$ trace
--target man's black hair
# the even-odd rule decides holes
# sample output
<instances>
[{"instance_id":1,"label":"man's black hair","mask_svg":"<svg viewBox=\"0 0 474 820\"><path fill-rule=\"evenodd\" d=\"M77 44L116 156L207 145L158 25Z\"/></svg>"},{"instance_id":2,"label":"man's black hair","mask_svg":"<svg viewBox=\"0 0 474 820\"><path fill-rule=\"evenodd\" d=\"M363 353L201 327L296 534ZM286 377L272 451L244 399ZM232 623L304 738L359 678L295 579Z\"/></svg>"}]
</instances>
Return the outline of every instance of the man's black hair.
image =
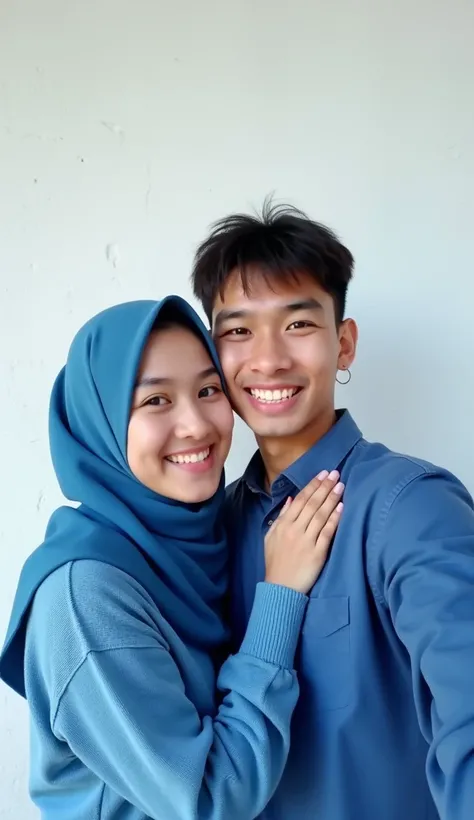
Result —
<instances>
[{"instance_id":1,"label":"man's black hair","mask_svg":"<svg viewBox=\"0 0 474 820\"><path fill-rule=\"evenodd\" d=\"M329 228L312 220L302 211L287 205L274 205L270 198L264 202L261 214L254 216L242 214L230 215L215 223L209 235L199 246L196 252L191 278L194 294L200 301L210 322L214 304L218 294L222 298L227 280L232 272L239 271L244 291L249 296L252 281L257 270L270 285L281 283L304 273L310 276L333 298L337 324L344 318L347 289L353 273L353 256Z\"/></svg>"}]
</instances>

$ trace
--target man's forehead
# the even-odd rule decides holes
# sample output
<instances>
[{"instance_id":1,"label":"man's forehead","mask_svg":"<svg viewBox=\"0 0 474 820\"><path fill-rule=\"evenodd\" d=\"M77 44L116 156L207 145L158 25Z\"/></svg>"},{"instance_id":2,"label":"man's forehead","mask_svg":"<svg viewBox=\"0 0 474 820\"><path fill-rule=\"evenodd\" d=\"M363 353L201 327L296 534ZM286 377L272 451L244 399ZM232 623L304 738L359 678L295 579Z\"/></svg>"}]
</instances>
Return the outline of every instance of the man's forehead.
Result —
<instances>
[{"instance_id":1,"label":"man's forehead","mask_svg":"<svg viewBox=\"0 0 474 820\"><path fill-rule=\"evenodd\" d=\"M272 279L271 275L262 270L247 270L244 278L239 271L233 271L228 278L221 293L217 294L213 312L214 319L223 310L243 310L250 312L285 308L288 304L313 301L323 305L329 296L315 280L307 274L294 274L289 272L287 278Z\"/></svg>"}]
</instances>

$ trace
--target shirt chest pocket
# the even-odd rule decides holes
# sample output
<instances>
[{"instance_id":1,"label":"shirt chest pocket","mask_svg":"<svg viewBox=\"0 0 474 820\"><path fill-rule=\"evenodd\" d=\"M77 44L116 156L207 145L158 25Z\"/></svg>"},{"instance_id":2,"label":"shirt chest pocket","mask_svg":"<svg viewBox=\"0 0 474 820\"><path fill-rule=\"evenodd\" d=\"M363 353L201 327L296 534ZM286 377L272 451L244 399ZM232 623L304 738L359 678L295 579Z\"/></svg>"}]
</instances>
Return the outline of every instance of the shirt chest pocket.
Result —
<instances>
[{"instance_id":1,"label":"shirt chest pocket","mask_svg":"<svg viewBox=\"0 0 474 820\"><path fill-rule=\"evenodd\" d=\"M320 597L310 598L301 635L299 666L299 674L302 691L306 698L311 698L313 708L319 711L344 708L349 703L352 691L352 682L350 648L350 598L345 597Z\"/></svg>"}]
</instances>

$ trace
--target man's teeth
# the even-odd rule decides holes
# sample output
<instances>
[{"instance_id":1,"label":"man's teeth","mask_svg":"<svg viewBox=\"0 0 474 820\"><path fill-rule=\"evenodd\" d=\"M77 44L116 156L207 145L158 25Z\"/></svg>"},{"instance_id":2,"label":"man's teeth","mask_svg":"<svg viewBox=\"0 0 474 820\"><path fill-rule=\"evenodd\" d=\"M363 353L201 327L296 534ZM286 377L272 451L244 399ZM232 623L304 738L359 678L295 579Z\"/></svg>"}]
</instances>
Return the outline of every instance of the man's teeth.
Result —
<instances>
[{"instance_id":1,"label":"man's teeth","mask_svg":"<svg viewBox=\"0 0 474 820\"><path fill-rule=\"evenodd\" d=\"M253 397L263 402L278 402L289 399L297 392L297 387L280 390L272 390L250 389L250 392Z\"/></svg>"},{"instance_id":2,"label":"man's teeth","mask_svg":"<svg viewBox=\"0 0 474 820\"><path fill-rule=\"evenodd\" d=\"M167 458L174 463L181 464L186 463L194 463L201 462L205 460L209 457L210 452L210 448L207 448L199 453L171 455Z\"/></svg>"}]
</instances>

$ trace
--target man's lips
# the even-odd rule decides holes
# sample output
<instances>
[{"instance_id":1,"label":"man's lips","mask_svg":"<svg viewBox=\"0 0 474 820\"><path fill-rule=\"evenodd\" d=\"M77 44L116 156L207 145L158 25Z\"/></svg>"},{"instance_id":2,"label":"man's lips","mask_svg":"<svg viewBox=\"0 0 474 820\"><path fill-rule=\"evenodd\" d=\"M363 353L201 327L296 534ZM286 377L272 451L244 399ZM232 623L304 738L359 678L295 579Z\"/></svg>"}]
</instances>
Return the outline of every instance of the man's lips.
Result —
<instances>
[{"instance_id":1,"label":"man's lips","mask_svg":"<svg viewBox=\"0 0 474 820\"><path fill-rule=\"evenodd\" d=\"M248 397L249 403L260 412L273 415L280 413L284 413L292 409L297 402L300 395L303 389L301 386L290 385L272 386L271 388L267 386L253 386L244 389Z\"/></svg>"},{"instance_id":2,"label":"man's lips","mask_svg":"<svg viewBox=\"0 0 474 820\"><path fill-rule=\"evenodd\" d=\"M246 392L256 399L262 402L275 402L288 401L296 395L302 390L302 387L295 385L272 385L271 387L267 385L253 385L244 388Z\"/></svg>"}]
</instances>

